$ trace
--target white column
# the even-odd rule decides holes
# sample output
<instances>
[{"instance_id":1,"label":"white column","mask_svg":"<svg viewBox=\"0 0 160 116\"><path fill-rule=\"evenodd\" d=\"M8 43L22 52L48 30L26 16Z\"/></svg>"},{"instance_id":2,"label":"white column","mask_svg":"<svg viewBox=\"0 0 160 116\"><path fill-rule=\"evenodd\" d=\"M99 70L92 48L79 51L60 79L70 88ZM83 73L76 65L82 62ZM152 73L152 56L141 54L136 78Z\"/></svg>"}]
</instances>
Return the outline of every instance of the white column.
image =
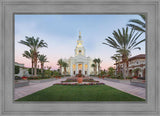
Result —
<instances>
[{"instance_id":1,"label":"white column","mask_svg":"<svg viewBox=\"0 0 160 116\"><path fill-rule=\"evenodd\" d=\"M62 71L61 74L64 75L64 67L62 67Z\"/></svg>"},{"instance_id":2,"label":"white column","mask_svg":"<svg viewBox=\"0 0 160 116\"><path fill-rule=\"evenodd\" d=\"M98 71L98 63L96 64L97 66L97 76L99 72Z\"/></svg>"},{"instance_id":3,"label":"white column","mask_svg":"<svg viewBox=\"0 0 160 116\"><path fill-rule=\"evenodd\" d=\"M83 62L82 65L82 74L85 75L85 67L83 66L85 66Z\"/></svg>"},{"instance_id":4,"label":"white column","mask_svg":"<svg viewBox=\"0 0 160 116\"><path fill-rule=\"evenodd\" d=\"M90 66L88 62L87 66L88 65L87 70L87 74L89 77L90 73Z\"/></svg>"},{"instance_id":5,"label":"white column","mask_svg":"<svg viewBox=\"0 0 160 116\"><path fill-rule=\"evenodd\" d=\"M73 67L71 62L70 67L70 74L72 77L73 73Z\"/></svg>"},{"instance_id":6,"label":"white column","mask_svg":"<svg viewBox=\"0 0 160 116\"><path fill-rule=\"evenodd\" d=\"M76 62L76 74L78 74L78 64Z\"/></svg>"}]
</instances>

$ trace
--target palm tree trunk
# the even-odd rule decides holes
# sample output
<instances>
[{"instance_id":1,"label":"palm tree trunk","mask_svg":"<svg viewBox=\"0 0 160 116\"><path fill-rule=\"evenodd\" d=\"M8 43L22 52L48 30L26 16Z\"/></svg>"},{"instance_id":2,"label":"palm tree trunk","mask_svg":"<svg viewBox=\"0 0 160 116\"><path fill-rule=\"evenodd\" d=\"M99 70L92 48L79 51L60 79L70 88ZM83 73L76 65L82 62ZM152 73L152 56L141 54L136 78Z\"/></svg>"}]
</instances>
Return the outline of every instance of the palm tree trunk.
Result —
<instances>
[{"instance_id":1,"label":"palm tree trunk","mask_svg":"<svg viewBox=\"0 0 160 116\"><path fill-rule=\"evenodd\" d=\"M60 65L60 73L62 76L62 67Z\"/></svg>"},{"instance_id":2,"label":"palm tree trunk","mask_svg":"<svg viewBox=\"0 0 160 116\"><path fill-rule=\"evenodd\" d=\"M124 80L126 77L125 64L124 62L123 64L123 76Z\"/></svg>"},{"instance_id":3,"label":"palm tree trunk","mask_svg":"<svg viewBox=\"0 0 160 116\"><path fill-rule=\"evenodd\" d=\"M65 75L66 77L66 67L64 67Z\"/></svg>"},{"instance_id":4,"label":"palm tree trunk","mask_svg":"<svg viewBox=\"0 0 160 116\"><path fill-rule=\"evenodd\" d=\"M34 63L33 58L31 64L32 64L31 69L31 75L33 75L33 65Z\"/></svg>"},{"instance_id":5,"label":"palm tree trunk","mask_svg":"<svg viewBox=\"0 0 160 116\"><path fill-rule=\"evenodd\" d=\"M41 75L43 72L43 63L41 63Z\"/></svg>"},{"instance_id":6,"label":"palm tree trunk","mask_svg":"<svg viewBox=\"0 0 160 116\"><path fill-rule=\"evenodd\" d=\"M126 76L128 76L128 59L126 62L127 69L127 73Z\"/></svg>"},{"instance_id":7,"label":"palm tree trunk","mask_svg":"<svg viewBox=\"0 0 160 116\"><path fill-rule=\"evenodd\" d=\"M38 75L37 74L37 57L35 57L34 62L35 60L34 67L34 76Z\"/></svg>"},{"instance_id":8,"label":"palm tree trunk","mask_svg":"<svg viewBox=\"0 0 160 116\"><path fill-rule=\"evenodd\" d=\"M98 64L98 75L100 72L100 64Z\"/></svg>"}]
</instances>

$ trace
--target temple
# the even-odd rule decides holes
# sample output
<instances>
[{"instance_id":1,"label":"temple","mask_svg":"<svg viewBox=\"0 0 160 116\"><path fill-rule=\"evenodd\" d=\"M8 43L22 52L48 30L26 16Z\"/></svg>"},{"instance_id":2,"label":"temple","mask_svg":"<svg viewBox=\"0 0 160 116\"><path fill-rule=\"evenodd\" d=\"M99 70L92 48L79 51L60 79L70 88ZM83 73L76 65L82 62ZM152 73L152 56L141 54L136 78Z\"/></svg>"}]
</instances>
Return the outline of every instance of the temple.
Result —
<instances>
[{"instance_id":1,"label":"temple","mask_svg":"<svg viewBox=\"0 0 160 116\"><path fill-rule=\"evenodd\" d=\"M67 62L69 66L67 69L67 73L72 76L76 75L77 74L82 74L86 76L91 75L93 72L93 67L92 69L91 64L93 64L93 62L91 58L90 57L86 57L86 51L83 45L83 41L82 39L81 32L79 32L79 36L78 38L76 47L74 51L75 52L75 56L73 57L68 58L70 59L63 59L63 61ZM62 67L62 73L61 71L62 75L64 73L64 69Z\"/></svg>"}]
</instances>

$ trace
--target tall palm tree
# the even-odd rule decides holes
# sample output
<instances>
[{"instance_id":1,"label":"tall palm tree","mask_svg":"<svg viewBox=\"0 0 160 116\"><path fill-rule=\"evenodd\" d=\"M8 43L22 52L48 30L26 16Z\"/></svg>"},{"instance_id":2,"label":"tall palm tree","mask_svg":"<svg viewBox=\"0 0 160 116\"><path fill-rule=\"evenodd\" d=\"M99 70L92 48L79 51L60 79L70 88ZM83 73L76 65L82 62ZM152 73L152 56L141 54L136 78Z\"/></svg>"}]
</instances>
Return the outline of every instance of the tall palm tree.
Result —
<instances>
[{"instance_id":1,"label":"tall palm tree","mask_svg":"<svg viewBox=\"0 0 160 116\"><path fill-rule=\"evenodd\" d=\"M63 68L64 66L64 72L66 76L66 68L68 67L68 63L64 62L62 64Z\"/></svg>"},{"instance_id":2,"label":"tall palm tree","mask_svg":"<svg viewBox=\"0 0 160 116\"><path fill-rule=\"evenodd\" d=\"M145 32L146 30L146 22L145 24L146 20L145 15L143 14L138 15L140 16L142 20L137 19L133 19L129 20L130 23L126 25L130 27L131 27L136 30L138 31Z\"/></svg>"},{"instance_id":3,"label":"tall palm tree","mask_svg":"<svg viewBox=\"0 0 160 116\"><path fill-rule=\"evenodd\" d=\"M97 62L98 62L96 58L94 59L93 60L93 61L95 65L94 69L95 67L95 75L97 75Z\"/></svg>"},{"instance_id":4,"label":"tall palm tree","mask_svg":"<svg viewBox=\"0 0 160 116\"><path fill-rule=\"evenodd\" d=\"M141 35L144 32L136 32L135 34L135 31L132 27L131 31L128 31L128 27L124 28L122 28L122 33L119 28L118 31L115 31L111 34L113 34L113 38L111 37L109 37L105 39L106 41L106 43L102 43L109 46L117 50L117 52L121 54L122 58L122 60L124 63L123 69L124 77L124 78L126 77L126 73L125 68L126 67L127 71L128 74L128 58L132 50L138 49L140 50L141 48L136 46L140 45L139 44L145 41L145 39L139 40L138 39ZM126 64L126 66L124 65Z\"/></svg>"},{"instance_id":5,"label":"tall palm tree","mask_svg":"<svg viewBox=\"0 0 160 116\"><path fill-rule=\"evenodd\" d=\"M62 70L63 60L61 59L59 59L57 65L61 66L60 67L60 72L62 75Z\"/></svg>"},{"instance_id":6,"label":"tall palm tree","mask_svg":"<svg viewBox=\"0 0 160 116\"><path fill-rule=\"evenodd\" d=\"M43 73L44 63L47 62L48 62L47 59L46 55L38 55L38 59L41 65L41 73Z\"/></svg>"},{"instance_id":7,"label":"tall palm tree","mask_svg":"<svg viewBox=\"0 0 160 116\"><path fill-rule=\"evenodd\" d=\"M45 42L43 41L45 40L39 40L38 36L37 38L31 37L26 36L25 38L27 39L23 40L20 40L20 42L18 42L29 47L33 52L33 57L34 61L33 59L34 63L34 76L38 75L37 74L37 61L38 53L38 49L43 47L47 47L49 45Z\"/></svg>"},{"instance_id":8,"label":"tall palm tree","mask_svg":"<svg viewBox=\"0 0 160 116\"><path fill-rule=\"evenodd\" d=\"M120 68L119 63L121 59L121 55L119 54L113 54L115 55L111 56L111 59L115 61L116 66L116 70L119 74L120 71ZM118 70L117 71L117 69L118 69Z\"/></svg>"},{"instance_id":9,"label":"tall palm tree","mask_svg":"<svg viewBox=\"0 0 160 116\"><path fill-rule=\"evenodd\" d=\"M103 61L99 58L97 58L98 70L98 75L100 72L100 63Z\"/></svg>"},{"instance_id":10,"label":"tall palm tree","mask_svg":"<svg viewBox=\"0 0 160 116\"><path fill-rule=\"evenodd\" d=\"M23 55L22 53L23 57L25 57L29 59L31 59L31 73L33 76L33 62L34 64L33 57L33 51L31 49L28 51L24 51Z\"/></svg>"},{"instance_id":11,"label":"tall palm tree","mask_svg":"<svg viewBox=\"0 0 160 116\"><path fill-rule=\"evenodd\" d=\"M94 73L96 76L96 66L97 65L93 64L90 66L94 68Z\"/></svg>"}]
</instances>

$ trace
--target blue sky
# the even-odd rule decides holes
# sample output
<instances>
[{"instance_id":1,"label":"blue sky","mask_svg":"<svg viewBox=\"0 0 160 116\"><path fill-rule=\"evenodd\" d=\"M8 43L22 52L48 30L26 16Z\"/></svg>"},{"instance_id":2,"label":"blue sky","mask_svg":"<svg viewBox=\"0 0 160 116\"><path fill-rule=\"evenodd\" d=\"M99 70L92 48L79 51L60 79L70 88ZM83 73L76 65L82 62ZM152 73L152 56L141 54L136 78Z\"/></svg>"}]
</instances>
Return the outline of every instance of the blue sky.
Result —
<instances>
[{"instance_id":1,"label":"blue sky","mask_svg":"<svg viewBox=\"0 0 160 116\"><path fill-rule=\"evenodd\" d=\"M94 59L95 58L101 58L103 62L101 64L103 69L107 69L109 66L113 66L114 61L112 61L110 57L114 54L115 54L115 50L101 43L105 42L105 38L109 36L112 37L112 34L113 30L122 29L122 27L126 27L126 25L130 19L140 19L140 16L136 15L130 15L126 14L120 15L85 15L70 15L66 14L68 15L15 15L15 61L16 61L20 63L24 63L26 67L30 67L31 65L30 60L26 59L27 58L22 57L22 55L25 50L29 50L29 48L25 47L25 46L18 43L18 41L23 40L25 40L25 36L29 36L39 37L48 43L48 48L44 48L40 49L40 53L47 55L49 62L50 63L46 63L46 66L50 66L54 69L58 68L57 67L57 60L60 58L69 58L70 56L74 56L74 50L76 46L76 42L78 38L79 31L81 31L82 39L84 42L84 46L86 50L86 56L89 56ZM141 50L135 50L131 52L133 56L139 54L144 54L145 52L145 43L141 43L143 44L140 44ZM144 38L144 34L143 34L140 39Z\"/></svg>"}]
</instances>

